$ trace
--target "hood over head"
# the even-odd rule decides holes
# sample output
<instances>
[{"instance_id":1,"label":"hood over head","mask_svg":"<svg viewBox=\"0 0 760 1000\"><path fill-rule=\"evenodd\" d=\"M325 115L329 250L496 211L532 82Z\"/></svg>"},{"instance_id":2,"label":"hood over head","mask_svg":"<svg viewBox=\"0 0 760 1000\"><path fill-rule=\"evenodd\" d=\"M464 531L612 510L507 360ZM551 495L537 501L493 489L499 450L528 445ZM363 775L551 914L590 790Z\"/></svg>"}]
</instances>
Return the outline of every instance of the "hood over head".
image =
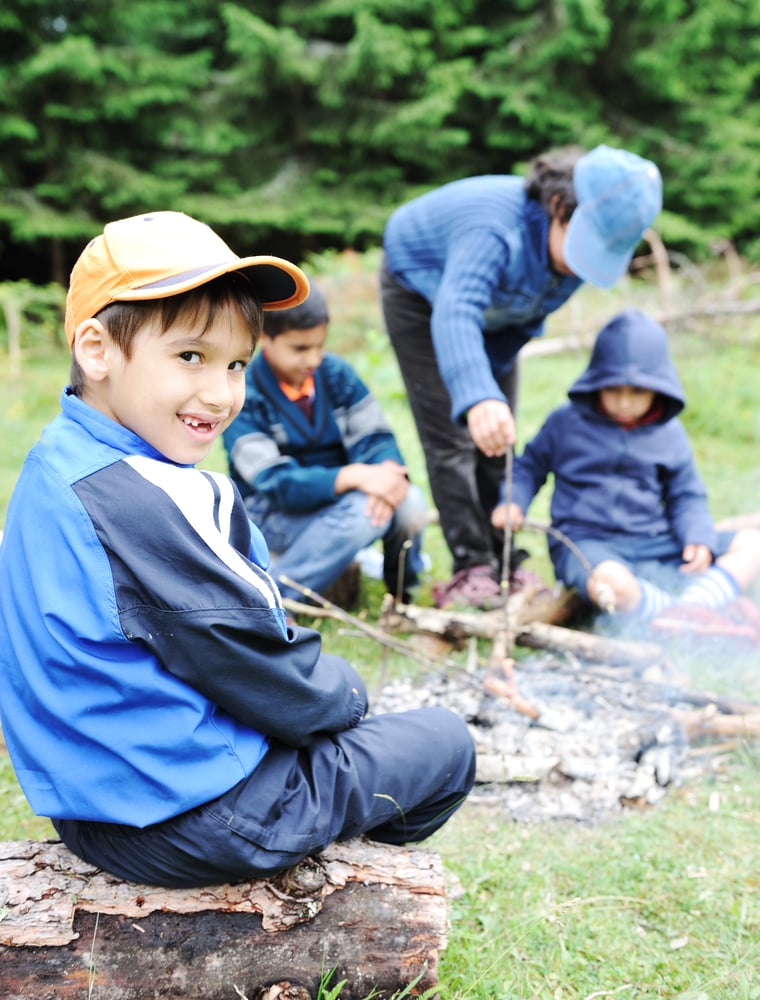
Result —
<instances>
[{"instance_id":1,"label":"hood over head","mask_svg":"<svg viewBox=\"0 0 760 1000\"><path fill-rule=\"evenodd\" d=\"M574 402L593 406L599 389L623 385L629 385L654 391L660 395L663 405L662 422L682 412L686 401L679 377L670 357L666 332L662 325L639 310L627 309L615 315L601 330L597 336L588 366L568 390L568 396Z\"/></svg>"}]
</instances>

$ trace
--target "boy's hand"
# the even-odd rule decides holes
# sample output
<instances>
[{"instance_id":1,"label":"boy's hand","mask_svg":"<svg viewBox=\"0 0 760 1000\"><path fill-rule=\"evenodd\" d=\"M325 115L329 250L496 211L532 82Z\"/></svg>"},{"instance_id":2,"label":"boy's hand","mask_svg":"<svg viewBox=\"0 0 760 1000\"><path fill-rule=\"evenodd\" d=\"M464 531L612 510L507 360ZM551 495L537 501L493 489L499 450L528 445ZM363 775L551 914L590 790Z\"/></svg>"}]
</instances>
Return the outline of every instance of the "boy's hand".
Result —
<instances>
[{"instance_id":1,"label":"boy's hand","mask_svg":"<svg viewBox=\"0 0 760 1000\"><path fill-rule=\"evenodd\" d=\"M509 509L510 526L512 531L517 531L522 527L524 520L524 513L516 503L511 503Z\"/></svg>"},{"instance_id":2,"label":"boy's hand","mask_svg":"<svg viewBox=\"0 0 760 1000\"><path fill-rule=\"evenodd\" d=\"M506 503L501 503L494 508L491 515L491 524L497 529L502 530L506 527L507 513L509 517L510 530L514 531L519 530L522 526L524 519L523 511L514 503L510 504L508 509Z\"/></svg>"},{"instance_id":3,"label":"boy's hand","mask_svg":"<svg viewBox=\"0 0 760 1000\"><path fill-rule=\"evenodd\" d=\"M683 562L680 568L681 572L689 574L697 574L705 572L711 566L713 559L712 554L708 546L701 544L692 543L685 546L682 553Z\"/></svg>"},{"instance_id":4,"label":"boy's hand","mask_svg":"<svg viewBox=\"0 0 760 1000\"><path fill-rule=\"evenodd\" d=\"M476 404L470 408L467 414L467 424L468 430L477 448L489 457L506 454L507 448L515 443L516 435L514 419L509 405L501 400L489 399Z\"/></svg>"},{"instance_id":5,"label":"boy's hand","mask_svg":"<svg viewBox=\"0 0 760 1000\"><path fill-rule=\"evenodd\" d=\"M499 530L503 530L506 526L507 508L506 503L500 503L492 510L491 517L491 523L493 527Z\"/></svg>"},{"instance_id":6,"label":"boy's hand","mask_svg":"<svg viewBox=\"0 0 760 1000\"><path fill-rule=\"evenodd\" d=\"M409 484L406 468L390 459L376 465L366 465L360 488L368 497L366 512L373 525L380 526L388 520L406 496Z\"/></svg>"},{"instance_id":7,"label":"boy's hand","mask_svg":"<svg viewBox=\"0 0 760 1000\"><path fill-rule=\"evenodd\" d=\"M335 491L339 494L353 490L359 490L368 496L367 515L374 525L381 525L390 518L395 510L406 497L409 485L406 467L392 460L386 460L377 464L356 463L342 468L335 479Z\"/></svg>"},{"instance_id":8,"label":"boy's hand","mask_svg":"<svg viewBox=\"0 0 760 1000\"><path fill-rule=\"evenodd\" d=\"M382 525L392 517L395 509L385 500L378 497L368 496L365 511L368 518L373 525L378 527Z\"/></svg>"}]
</instances>

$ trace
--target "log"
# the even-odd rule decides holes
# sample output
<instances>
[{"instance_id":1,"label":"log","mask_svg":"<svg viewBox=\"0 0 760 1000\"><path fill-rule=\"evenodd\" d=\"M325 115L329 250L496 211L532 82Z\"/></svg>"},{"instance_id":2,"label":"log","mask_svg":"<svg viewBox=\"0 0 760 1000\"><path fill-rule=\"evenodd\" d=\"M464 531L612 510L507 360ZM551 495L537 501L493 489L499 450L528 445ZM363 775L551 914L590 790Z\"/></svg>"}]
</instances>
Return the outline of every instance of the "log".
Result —
<instances>
[{"instance_id":1,"label":"log","mask_svg":"<svg viewBox=\"0 0 760 1000\"><path fill-rule=\"evenodd\" d=\"M690 742L695 742L702 738L719 737L739 737L750 738L760 736L760 709L756 708L745 714L722 714L718 705L710 704L701 709L680 714L679 719Z\"/></svg>"},{"instance_id":2,"label":"log","mask_svg":"<svg viewBox=\"0 0 760 1000\"><path fill-rule=\"evenodd\" d=\"M521 626L516 639L518 645L530 648L536 648L569 653L589 661L614 665L645 666L665 662L666 656L661 646L656 643L600 636L576 630L539 622L531 622Z\"/></svg>"},{"instance_id":3,"label":"log","mask_svg":"<svg viewBox=\"0 0 760 1000\"><path fill-rule=\"evenodd\" d=\"M123 882L78 859L58 841L0 842L0 960L3 1000L71 1000L89 996L121 1000L143 1000L172 996L192 1000L316 998L323 975L333 969L332 987L345 980L340 1000L359 1000L372 992L380 1000L416 981L416 992L436 987L439 954L446 945L446 900L443 870L439 856L429 850L374 844L362 838L334 845L276 878L194 889L165 889Z\"/></svg>"},{"instance_id":4,"label":"log","mask_svg":"<svg viewBox=\"0 0 760 1000\"><path fill-rule=\"evenodd\" d=\"M598 636L586 632L544 622L520 620L521 616L518 609L515 640L518 646L570 653L588 661L611 664L646 665L664 662L665 656L662 647L655 643ZM468 636L493 641L502 628L503 611L470 612L397 604L383 616L383 626L388 629L407 630L411 628L442 636L453 642ZM515 602L517 611L521 594L509 598Z\"/></svg>"}]
</instances>

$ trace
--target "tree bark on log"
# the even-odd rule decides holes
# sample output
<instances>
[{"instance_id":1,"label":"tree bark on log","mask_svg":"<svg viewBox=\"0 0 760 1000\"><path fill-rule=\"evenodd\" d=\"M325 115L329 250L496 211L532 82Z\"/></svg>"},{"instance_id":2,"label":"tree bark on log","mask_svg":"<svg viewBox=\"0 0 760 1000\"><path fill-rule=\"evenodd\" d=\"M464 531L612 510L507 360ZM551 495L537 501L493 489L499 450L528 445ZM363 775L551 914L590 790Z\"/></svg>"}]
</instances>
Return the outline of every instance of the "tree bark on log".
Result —
<instances>
[{"instance_id":1,"label":"tree bark on log","mask_svg":"<svg viewBox=\"0 0 760 1000\"><path fill-rule=\"evenodd\" d=\"M665 656L662 647L655 643L598 636L586 632L544 622L523 620L519 603L522 594L509 598L510 602L515 601L515 615L516 619L515 642L520 646L570 653L590 661L609 664L646 665L664 662ZM470 612L397 604L383 616L382 623L386 629L402 631L413 629L441 636L452 642L460 641L467 636L493 641L504 623L502 610L478 612Z\"/></svg>"},{"instance_id":2,"label":"tree bark on log","mask_svg":"<svg viewBox=\"0 0 760 1000\"><path fill-rule=\"evenodd\" d=\"M438 958L446 943L446 901L444 875L439 855L427 850L375 844L361 839L334 845L276 878L194 889L165 889L123 882L79 860L57 841L0 842L0 961L4 1000L78 1000L89 995L116 1000L147 1000L174 996L189 1000L215 1000L272 996L316 997L322 976L333 969L332 986L345 979L341 1000L360 1000L374 989L378 998L389 996L417 979L417 992L437 986ZM269 990L270 984L290 984L292 990Z\"/></svg>"},{"instance_id":3,"label":"tree bark on log","mask_svg":"<svg viewBox=\"0 0 760 1000\"><path fill-rule=\"evenodd\" d=\"M665 662L666 656L662 647L655 643L599 636L593 634L539 622L529 622L520 627L516 639L517 644L525 647L549 650L555 652L567 652L590 661L612 665L638 665L642 666Z\"/></svg>"},{"instance_id":4,"label":"tree bark on log","mask_svg":"<svg viewBox=\"0 0 760 1000\"><path fill-rule=\"evenodd\" d=\"M750 738L760 736L760 709L755 707L743 714L723 714L717 705L711 704L701 709L680 714L679 719L690 742L695 742L702 738L727 737L737 737Z\"/></svg>"}]
</instances>

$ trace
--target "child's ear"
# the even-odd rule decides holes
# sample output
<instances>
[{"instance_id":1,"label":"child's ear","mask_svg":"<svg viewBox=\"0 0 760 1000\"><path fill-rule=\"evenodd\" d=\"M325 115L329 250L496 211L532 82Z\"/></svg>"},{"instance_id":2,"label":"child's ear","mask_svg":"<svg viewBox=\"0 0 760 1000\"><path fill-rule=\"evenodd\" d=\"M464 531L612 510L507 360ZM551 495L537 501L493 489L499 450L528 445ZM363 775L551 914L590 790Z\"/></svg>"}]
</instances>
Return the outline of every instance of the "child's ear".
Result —
<instances>
[{"instance_id":1,"label":"child's ear","mask_svg":"<svg viewBox=\"0 0 760 1000\"><path fill-rule=\"evenodd\" d=\"M109 375L109 349L111 345L111 338L103 325L98 319L90 318L81 322L75 332L72 349L80 368L87 379L94 381L101 381Z\"/></svg>"}]
</instances>

